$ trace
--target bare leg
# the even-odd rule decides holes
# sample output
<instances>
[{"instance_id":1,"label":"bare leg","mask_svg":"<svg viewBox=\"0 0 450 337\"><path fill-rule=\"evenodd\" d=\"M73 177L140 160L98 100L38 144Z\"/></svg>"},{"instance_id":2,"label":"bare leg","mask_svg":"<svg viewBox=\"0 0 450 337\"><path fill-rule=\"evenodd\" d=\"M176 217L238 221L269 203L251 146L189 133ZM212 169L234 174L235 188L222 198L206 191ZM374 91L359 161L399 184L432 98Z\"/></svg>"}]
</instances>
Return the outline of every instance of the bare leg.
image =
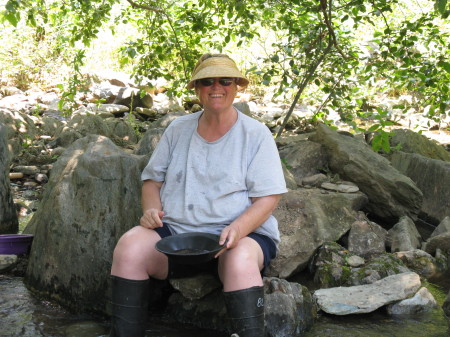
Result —
<instances>
[{"instance_id":1,"label":"bare leg","mask_svg":"<svg viewBox=\"0 0 450 337\"><path fill-rule=\"evenodd\" d=\"M166 279L168 272L168 260L166 256L155 249L155 245L161 238L154 230L148 229L141 226L136 226L124 234L118 242L114 251L111 275L133 280L144 280L149 278L149 276L158 279Z\"/></svg>"},{"instance_id":2,"label":"bare leg","mask_svg":"<svg viewBox=\"0 0 450 337\"><path fill-rule=\"evenodd\" d=\"M219 275L224 287L224 291L227 292L250 288L256 286L262 286L262 278L260 272L263 266L263 261L264 257L261 248L257 242L250 238L246 237L241 239L236 247L227 251L219 257Z\"/></svg>"}]
</instances>

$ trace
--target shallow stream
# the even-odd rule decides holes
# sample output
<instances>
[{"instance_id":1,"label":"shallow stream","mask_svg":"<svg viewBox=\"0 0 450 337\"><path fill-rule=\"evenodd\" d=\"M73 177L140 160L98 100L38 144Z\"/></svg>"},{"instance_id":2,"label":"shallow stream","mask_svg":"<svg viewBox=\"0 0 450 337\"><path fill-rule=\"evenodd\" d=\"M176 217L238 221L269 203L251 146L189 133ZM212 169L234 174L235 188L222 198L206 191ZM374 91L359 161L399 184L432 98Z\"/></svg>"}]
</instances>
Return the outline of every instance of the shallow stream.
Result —
<instances>
[{"instance_id":1,"label":"shallow stream","mask_svg":"<svg viewBox=\"0 0 450 337\"><path fill-rule=\"evenodd\" d=\"M45 301L41 301L32 296L24 285L22 277L13 277L0 275L0 337L104 337L108 336L108 322L88 316L72 314L60 307ZM443 315L442 310L415 318L393 318L381 310L370 314L343 316L322 315L305 337L384 337L388 336L397 337L446 337L450 336L449 320ZM229 337L228 335L210 331L201 330L186 325L182 325L171 322L169 317L156 317L150 322L146 337ZM450 282L447 277L446 282Z\"/></svg>"}]
</instances>

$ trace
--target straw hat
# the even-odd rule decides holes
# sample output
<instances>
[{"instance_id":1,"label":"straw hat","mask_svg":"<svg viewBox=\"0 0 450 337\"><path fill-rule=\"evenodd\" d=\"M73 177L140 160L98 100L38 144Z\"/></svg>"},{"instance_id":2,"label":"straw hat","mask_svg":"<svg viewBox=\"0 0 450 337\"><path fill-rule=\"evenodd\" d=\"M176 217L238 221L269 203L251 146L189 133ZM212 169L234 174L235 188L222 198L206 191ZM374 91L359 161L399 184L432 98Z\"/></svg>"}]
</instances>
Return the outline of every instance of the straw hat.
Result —
<instances>
[{"instance_id":1,"label":"straw hat","mask_svg":"<svg viewBox=\"0 0 450 337\"><path fill-rule=\"evenodd\" d=\"M204 54L199 60L196 65L193 72L191 79L187 86L188 90L194 88L195 82L197 80L204 78L227 77L236 78L236 82L239 86L244 87L248 86L249 81L238 69L235 62L231 58L224 54Z\"/></svg>"}]
</instances>

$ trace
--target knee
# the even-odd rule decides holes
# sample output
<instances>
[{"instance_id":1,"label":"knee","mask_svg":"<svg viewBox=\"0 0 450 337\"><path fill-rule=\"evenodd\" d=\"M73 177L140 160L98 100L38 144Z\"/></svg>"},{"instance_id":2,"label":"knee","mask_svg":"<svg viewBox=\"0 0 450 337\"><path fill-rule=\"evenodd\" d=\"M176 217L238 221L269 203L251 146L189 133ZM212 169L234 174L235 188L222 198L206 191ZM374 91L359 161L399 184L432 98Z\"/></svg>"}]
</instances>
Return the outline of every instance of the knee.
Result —
<instances>
[{"instance_id":1,"label":"knee","mask_svg":"<svg viewBox=\"0 0 450 337\"><path fill-rule=\"evenodd\" d=\"M142 251L145 250L145 246L148 245L148 233L143 232L139 225L131 229L121 236L114 250L113 257L114 260L123 260L136 259L142 255Z\"/></svg>"}]
</instances>

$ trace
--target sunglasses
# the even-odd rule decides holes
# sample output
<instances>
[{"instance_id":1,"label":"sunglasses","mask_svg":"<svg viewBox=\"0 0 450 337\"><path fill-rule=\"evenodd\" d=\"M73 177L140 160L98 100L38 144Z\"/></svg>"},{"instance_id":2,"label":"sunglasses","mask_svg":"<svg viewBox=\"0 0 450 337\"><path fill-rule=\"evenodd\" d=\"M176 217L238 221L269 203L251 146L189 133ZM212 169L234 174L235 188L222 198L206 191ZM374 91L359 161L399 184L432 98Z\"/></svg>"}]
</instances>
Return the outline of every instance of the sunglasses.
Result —
<instances>
[{"instance_id":1,"label":"sunglasses","mask_svg":"<svg viewBox=\"0 0 450 337\"><path fill-rule=\"evenodd\" d=\"M202 86L206 87L211 86L215 83L216 79L212 78L202 78L204 79L199 79L198 81ZM232 78L219 78L218 81L220 85L225 86L229 86L236 81Z\"/></svg>"}]
</instances>

